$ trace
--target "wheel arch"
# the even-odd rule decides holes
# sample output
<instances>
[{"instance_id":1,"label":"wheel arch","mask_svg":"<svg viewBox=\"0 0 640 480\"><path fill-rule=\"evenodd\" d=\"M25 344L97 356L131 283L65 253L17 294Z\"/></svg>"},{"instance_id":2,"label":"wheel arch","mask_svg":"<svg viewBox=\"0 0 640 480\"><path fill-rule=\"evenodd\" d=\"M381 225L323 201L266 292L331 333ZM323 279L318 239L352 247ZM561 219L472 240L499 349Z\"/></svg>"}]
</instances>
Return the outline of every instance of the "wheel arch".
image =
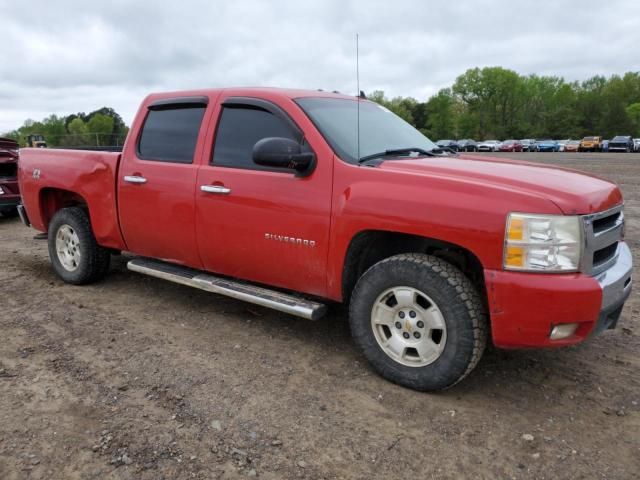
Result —
<instances>
[{"instance_id":1,"label":"wheel arch","mask_svg":"<svg viewBox=\"0 0 640 480\"><path fill-rule=\"evenodd\" d=\"M423 253L433 255L450 263L460 270L473 282L482 298L486 300L487 296L484 278L484 268L481 261L475 253L462 246L435 238L399 232L380 230L363 230L353 236L347 248L342 270L342 297L344 302L348 304L352 292L359 278L372 266L382 260L398 254L411 253Z\"/></svg>"},{"instance_id":2,"label":"wheel arch","mask_svg":"<svg viewBox=\"0 0 640 480\"><path fill-rule=\"evenodd\" d=\"M60 210L64 208L78 206L85 209L90 218L90 214L87 201L79 194L75 192L59 188L49 187L43 187L39 193L39 202L43 225L47 230L53 216Z\"/></svg>"}]
</instances>

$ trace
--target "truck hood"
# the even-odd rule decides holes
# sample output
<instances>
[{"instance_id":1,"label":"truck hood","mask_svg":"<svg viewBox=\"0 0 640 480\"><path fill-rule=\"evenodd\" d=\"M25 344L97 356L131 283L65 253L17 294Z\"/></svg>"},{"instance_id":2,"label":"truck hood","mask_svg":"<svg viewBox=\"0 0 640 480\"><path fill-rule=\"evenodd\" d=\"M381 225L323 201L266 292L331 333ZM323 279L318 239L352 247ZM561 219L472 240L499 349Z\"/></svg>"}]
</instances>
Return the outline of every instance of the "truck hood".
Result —
<instances>
[{"instance_id":1,"label":"truck hood","mask_svg":"<svg viewBox=\"0 0 640 480\"><path fill-rule=\"evenodd\" d=\"M562 168L528 162L489 157L460 155L453 157L429 157L403 160L399 159L384 162L378 167L383 170L401 172L429 177L433 176L475 183L489 188L496 187L545 198L551 201L565 214L587 214L605 210L622 203L622 196L618 187L611 182L585 173Z\"/></svg>"}]
</instances>

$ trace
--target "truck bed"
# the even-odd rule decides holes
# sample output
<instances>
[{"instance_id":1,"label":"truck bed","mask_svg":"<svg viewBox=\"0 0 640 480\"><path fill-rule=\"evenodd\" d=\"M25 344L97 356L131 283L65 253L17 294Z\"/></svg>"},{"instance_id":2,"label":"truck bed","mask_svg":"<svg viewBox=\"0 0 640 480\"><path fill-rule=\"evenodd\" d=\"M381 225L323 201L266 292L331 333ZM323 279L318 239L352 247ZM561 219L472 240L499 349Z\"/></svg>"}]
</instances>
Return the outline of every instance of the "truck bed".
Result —
<instances>
[{"instance_id":1,"label":"truck bed","mask_svg":"<svg viewBox=\"0 0 640 480\"><path fill-rule=\"evenodd\" d=\"M120 232L117 211L116 182L120 153L83 150L26 148L20 150L20 160L18 170L18 176L25 206L32 226L46 233L51 216L61 204L86 204L92 213L91 222L97 241L104 246L122 250L125 246ZM40 209L32 209L33 205L39 205Z\"/></svg>"}]
</instances>

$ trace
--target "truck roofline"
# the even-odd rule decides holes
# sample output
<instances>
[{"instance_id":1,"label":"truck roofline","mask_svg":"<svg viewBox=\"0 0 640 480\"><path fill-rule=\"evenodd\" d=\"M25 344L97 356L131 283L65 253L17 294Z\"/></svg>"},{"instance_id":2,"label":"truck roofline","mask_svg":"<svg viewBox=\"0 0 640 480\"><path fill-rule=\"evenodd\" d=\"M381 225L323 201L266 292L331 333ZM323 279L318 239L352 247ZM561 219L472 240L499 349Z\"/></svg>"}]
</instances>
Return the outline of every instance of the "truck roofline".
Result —
<instances>
[{"instance_id":1,"label":"truck roofline","mask_svg":"<svg viewBox=\"0 0 640 480\"><path fill-rule=\"evenodd\" d=\"M235 95L265 97L276 96L293 100L293 99L311 97L334 98L354 100L358 97L340 93L321 90L269 87L254 87L246 86L244 87L233 87L211 88L184 90L165 92L154 92L148 95L145 99L152 100L157 100L166 98L188 96L205 96L215 97L222 93Z\"/></svg>"}]
</instances>

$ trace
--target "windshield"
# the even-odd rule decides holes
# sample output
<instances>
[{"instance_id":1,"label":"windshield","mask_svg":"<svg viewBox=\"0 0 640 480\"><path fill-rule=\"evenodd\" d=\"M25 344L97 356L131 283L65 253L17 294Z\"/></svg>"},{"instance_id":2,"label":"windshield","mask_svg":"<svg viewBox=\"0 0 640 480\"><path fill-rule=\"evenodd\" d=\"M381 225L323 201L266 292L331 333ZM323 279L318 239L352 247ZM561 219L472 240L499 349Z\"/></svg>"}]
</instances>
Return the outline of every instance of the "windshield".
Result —
<instances>
[{"instance_id":1,"label":"windshield","mask_svg":"<svg viewBox=\"0 0 640 480\"><path fill-rule=\"evenodd\" d=\"M417 148L428 151L438 147L415 128L387 109L373 102L334 98L297 98L296 102L310 118L340 158L351 163L357 163L359 157L364 157L388 150L410 148ZM359 120L360 129L359 156L358 152L358 101L360 105Z\"/></svg>"}]
</instances>

